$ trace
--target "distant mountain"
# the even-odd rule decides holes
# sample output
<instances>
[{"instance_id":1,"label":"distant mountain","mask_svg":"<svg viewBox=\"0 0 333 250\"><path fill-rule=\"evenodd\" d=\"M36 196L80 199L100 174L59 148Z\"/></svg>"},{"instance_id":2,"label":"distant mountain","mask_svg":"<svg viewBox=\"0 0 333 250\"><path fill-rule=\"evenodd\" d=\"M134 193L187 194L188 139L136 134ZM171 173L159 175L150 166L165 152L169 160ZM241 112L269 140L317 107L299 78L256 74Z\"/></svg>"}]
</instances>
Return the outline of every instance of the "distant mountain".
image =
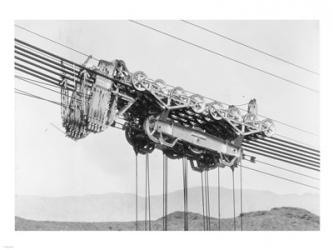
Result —
<instances>
[{"instance_id":1,"label":"distant mountain","mask_svg":"<svg viewBox=\"0 0 333 250\"><path fill-rule=\"evenodd\" d=\"M246 213L242 215L243 223L243 230L251 231L256 230L266 231L283 230L287 230L291 231L296 230L300 231L311 230L320 230L320 221L318 216L313 214L306 210L297 208L284 207L282 208L274 208L269 211L261 211ZM16 216L15 221L15 229L18 231L45 231L49 230L54 231L62 231L66 230L71 231L79 231L83 230L94 231L125 230L135 230L135 222L60 222L27 220ZM168 231L183 230L183 212L178 211L168 215ZM194 213L188 213L189 225L189 230L203 230L203 219L202 215ZM221 219L221 230L233 230L233 219ZM151 230L162 230L162 217L156 220L151 222ZM218 220L215 218L210 218L210 230L218 230ZM145 230L145 224L141 220L139 223L139 230ZM240 217L237 217L237 230L240 230Z\"/></svg>"},{"instance_id":2,"label":"distant mountain","mask_svg":"<svg viewBox=\"0 0 333 250\"><path fill-rule=\"evenodd\" d=\"M135 221L135 195L131 194L110 193L106 194L78 196L58 197L48 197L26 196L16 195L15 216L33 220L38 220L82 222L128 221ZM247 190L243 190L243 211L248 212L262 210L268 210L275 207L297 207L305 209L315 214L319 215L319 195L313 194L294 195L296 194L281 195L266 191ZM189 211L200 214L202 213L201 194L201 186L188 189ZM221 192L221 212L223 218L229 218L233 216L232 198L232 190L223 188ZM168 193L168 213L183 210L183 190ZM162 214L162 195L151 196L151 215L154 220L159 218ZM210 190L210 197L211 217L217 217L217 188L213 187ZM139 218L144 219L144 198L139 197ZM239 213L239 191L236 189L236 206L237 216Z\"/></svg>"}]
</instances>

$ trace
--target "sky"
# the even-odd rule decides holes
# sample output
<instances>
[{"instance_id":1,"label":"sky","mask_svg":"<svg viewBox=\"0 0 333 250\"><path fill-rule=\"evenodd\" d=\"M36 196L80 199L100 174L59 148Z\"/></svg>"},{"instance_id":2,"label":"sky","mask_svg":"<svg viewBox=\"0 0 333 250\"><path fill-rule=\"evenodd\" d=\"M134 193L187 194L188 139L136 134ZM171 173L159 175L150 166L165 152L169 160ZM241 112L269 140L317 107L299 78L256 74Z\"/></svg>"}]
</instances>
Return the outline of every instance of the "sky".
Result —
<instances>
[{"instance_id":1,"label":"sky","mask_svg":"<svg viewBox=\"0 0 333 250\"><path fill-rule=\"evenodd\" d=\"M257 99L260 114L319 135L319 93L315 93L225 59L127 21L19 21L15 23L33 31L83 52L104 60L123 59L131 72L142 70L152 79L160 78L169 84L230 104L243 104L253 98ZM64 136L53 124L61 128L60 107L23 96L15 95L15 178L16 194L47 196L67 196L115 192L135 193L135 156L131 147L127 142L123 131L111 128L100 134L92 134L82 140L75 142ZM315 71L319 73L319 21L313 21L202 21L194 20L193 22L247 44ZM310 88L319 89L319 76L297 68L201 30L180 21L150 21L141 22L228 56L300 83ZM312 189L266 176L243 169L243 189L267 190L277 193L316 193ZM15 27L15 37L82 64L86 58L79 54ZM156 150L150 155L151 194L162 194L162 153ZM277 133L319 148L319 136L295 130L276 122ZM181 161L169 160L169 191L182 189L182 169ZM266 166L244 162L244 165L309 184L319 186L318 182L296 175L276 170ZM15 79L15 87L40 95L53 100L60 101L60 96ZM304 170L299 167L259 157L258 158L274 164L314 176L319 176L312 171ZM144 194L144 156L139 157L140 194ZM231 188L231 169L224 169L221 173L223 187ZM189 170L189 187L200 185L200 174ZM217 182L216 169L210 173L210 183L215 186ZM239 186L239 170L236 170L236 187Z\"/></svg>"}]
</instances>

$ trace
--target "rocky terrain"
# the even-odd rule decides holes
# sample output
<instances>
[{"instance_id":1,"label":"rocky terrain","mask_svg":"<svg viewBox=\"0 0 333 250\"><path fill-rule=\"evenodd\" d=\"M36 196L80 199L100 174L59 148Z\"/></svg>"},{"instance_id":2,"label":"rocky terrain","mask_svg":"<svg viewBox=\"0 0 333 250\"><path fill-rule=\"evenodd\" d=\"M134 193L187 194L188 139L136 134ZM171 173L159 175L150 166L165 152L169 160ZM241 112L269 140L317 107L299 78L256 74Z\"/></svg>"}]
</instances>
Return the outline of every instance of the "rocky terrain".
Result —
<instances>
[{"instance_id":1,"label":"rocky terrain","mask_svg":"<svg viewBox=\"0 0 333 250\"><path fill-rule=\"evenodd\" d=\"M244 213L242 216L243 224L243 230L250 231L282 231L286 230L293 231L315 231L320 230L320 217L306 210L292 207L282 207L280 208L273 208L267 211L260 211ZM66 222L44 221L39 221L26 219L19 217L15 217L15 229L18 231L93 231L126 230L128 231L135 230L135 222ZM179 231L183 230L183 212L176 211L168 215L168 230L175 231ZM195 213L188 213L189 223L189 230L196 231L203 230L203 218L201 214ZM221 224L222 230L226 231L233 230L233 218L221 219ZM152 230L162 230L162 218L151 221ZM215 218L210 218L211 224L211 230L217 230L218 226L218 220ZM143 221L139 221L139 229L143 231L145 225ZM240 230L240 216L236 218L237 224L237 230Z\"/></svg>"}]
</instances>

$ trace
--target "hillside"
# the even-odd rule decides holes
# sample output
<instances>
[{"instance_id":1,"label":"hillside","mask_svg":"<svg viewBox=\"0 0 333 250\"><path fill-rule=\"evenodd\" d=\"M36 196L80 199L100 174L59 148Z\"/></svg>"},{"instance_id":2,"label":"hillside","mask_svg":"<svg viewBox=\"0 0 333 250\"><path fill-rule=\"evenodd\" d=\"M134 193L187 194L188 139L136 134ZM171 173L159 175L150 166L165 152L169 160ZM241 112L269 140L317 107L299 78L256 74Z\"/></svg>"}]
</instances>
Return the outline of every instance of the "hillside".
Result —
<instances>
[{"instance_id":1,"label":"hillside","mask_svg":"<svg viewBox=\"0 0 333 250\"><path fill-rule=\"evenodd\" d=\"M268 211L261 211L246 213L243 216L243 230L252 231L260 230L263 231L281 231L283 230L296 231L320 230L320 220L318 216L306 210L297 208L285 207L280 208L274 208ZM130 230L135 230L135 222L65 222L37 221L29 220L17 217L15 219L15 229L18 231L41 231L45 230L54 231L80 231L84 230L89 231ZM183 212L178 211L168 215L168 230L178 231L179 230L183 230ZM203 220L202 215L195 213L189 213L189 230L202 230L202 226ZM231 218L221 220L223 231L233 230L233 219ZM152 221L152 230L162 230L162 218ZM211 218L211 230L217 230L218 222L217 218ZM139 226L140 230L144 230L144 222L140 221ZM237 217L237 228L240 229L240 217Z\"/></svg>"},{"instance_id":2,"label":"hillside","mask_svg":"<svg viewBox=\"0 0 333 250\"><path fill-rule=\"evenodd\" d=\"M27 219L43 221L61 221L84 222L133 221L135 218L135 195L131 194L111 193L106 194L78 196L58 197L16 196L15 209L15 215ZM254 190L243 190L243 211L248 212L264 210L268 210L275 207L296 207L305 209L315 214L319 215L319 195L315 194L306 194L298 195L294 194L282 195L266 191ZM189 211L200 214L202 212L201 197L201 187L193 187L188 190ZM223 218L229 218L233 216L232 197L232 190L224 188L221 191L221 209ZM168 212L171 213L183 210L183 190L168 193ZM151 215L154 220L158 219L162 214L162 195L153 195L151 198ZM210 187L210 193L211 217L217 217L217 187ZM144 198L139 197L139 219L144 218ZM236 214L239 215L239 190L236 190Z\"/></svg>"}]
</instances>

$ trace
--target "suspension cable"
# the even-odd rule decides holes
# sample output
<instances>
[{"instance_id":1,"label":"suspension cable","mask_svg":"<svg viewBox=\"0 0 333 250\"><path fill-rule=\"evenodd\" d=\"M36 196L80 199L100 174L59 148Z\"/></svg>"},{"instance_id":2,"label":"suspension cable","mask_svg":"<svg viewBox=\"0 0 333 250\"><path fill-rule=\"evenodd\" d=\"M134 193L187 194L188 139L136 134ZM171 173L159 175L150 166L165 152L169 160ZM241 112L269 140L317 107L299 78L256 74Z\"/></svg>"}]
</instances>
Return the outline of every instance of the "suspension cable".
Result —
<instances>
[{"instance_id":1,"label":"suspension cable","mask_svg":"<svg viewBox=\"0 0 333 250\"><path fill-rule=\"evenodd\" d=\"M183 181L184 199L184 231L188 231L188 178L188 166L186 157L184 157L183 159L182 157L183 165Z\"/></svg>"},{"instance_id":2,"label":"suspension cable","mask_svg":"<svg viewBox=\"0 0 333 250\"><path fill-rule=\"evenodd\" d=\"M289 153L294 154L300 156L304 156L302 157L308 158L319 161L320 159L321 158L317 155L313 153L298 149L294 149L287 147L284 145L281 146L274 144L267 140L268 141L249 140L245 139L242 143L255 144L253 145L258 144L260 146L264 145L269 147L275 149L282 151L284 153Z\"/></svg>"},{"instance_id":3,"label":"suspension cable","mask_svg":"<svg viewBox=\"0 0 333 250\"><path fill-rule=\"evenodd\" d=\"M242 166L243 165L239 164L240 176L240 228L242 232L243 230L243 181L242 170Z\"/></svg>"},{"instance_id":4,"label":"suspension cable","mask_svg":"<svg viewBox=\"0 0 333 250\"><path fill-rule=\"evenodd\" d=\"M44 98L41 97L30 93L25 91L20 90L15 88L15 93L29 97L41 100L54 104L61 106L61 103L54 101Z\"/></svg>"},{"instance_id":5,"label":"suspension cable","mask_svg":"<svg viewBox=\"0 0 333 250\"><path fill-rule=\"evenodd\" d=\"M150 194L150 181L149 164L149 154L146 154L146 168L147 184L147 193L148 199L147 203L148 211L148 230L151 231L151 211Z\"/></svg>"},{"instance_id":6,"label":"suspension cable","mask_svg":"<svg viewBox=\"0 0 333 250\"><path fill-rule=\"evenodd\" d=\"M232 177L233 193L233 219L234 231L236 231L236 218L235 203L235 192L234 177L234 167L231 167L232 171Z\"/></svg>"},{"instance_id":7,"label":"suspension cable","mask_svg":"<svg viewBox=\"0 0 333 250\"><path fill-rule=\"evenodd\" d=\"M271 139L282 142L283 143L291 144L298 147L302 147L308 150L310 150L318 153L321 151L305 146L301 145L297 143L293 143L289 141L286 141L286 140L274 137L271 137Z\"/></svg>"},{"instance_id":8,"label":"suspension cable","mask_svg":"<svg viewBox=\"0 0 333 250\"><path fill-rule=\"evenodd\" d=\"M167 231L167 196L168 184L167 186L168 178L168 164L167 157L165 153L163 153L163 230L166 231Z\"/></svg>"},{"instance_id":9,"label":"suspension cable","mask_svg":"<svg viewBox=\"0 0 333 250\"><path fill-rule=\"evenodd\" d=\"M295 171L281 167L278 166L267 162L256 159L255 158L255 163L260 163L260 164L275 168L281 170L295 174L312 179L316 180L320 180L320 178L315 177L301 173L297 171ZM245 159L243 160L245 160L252 163L251 160Z\"/></svg>"},{"instance_id":10,"label":"suspension cable","mask_svg":"<svg viewBox=\"0 0 333 250\"><path fill-rule=\"evenodd\" d=\"M210 193L209 186L209 177L208 170L209 169L205 170L205 176L206 186L205 184L206 190L206 195L207 205L206 203L207 209L206 208L207 217L207 230L209 230L210 232L211 228L210 213L210 200L209 191Z\"/></svg>"},{"instance_id":11,"label":"suspension cable","mask_svg":"<svg viewBox=\"0 0 333 250\"><path fill-rule=\"evenodd\" d=\"M208 171L204 170L204 182L205 198L205 203L206 219L206 230L209 231L209 223L208 208L207 190L207 172Z\"/></svg>"},{"instance_id":12,"label":"suspension cable","mask_svg":"<svg viewBox=\"0 0 333 250\"><path fill-rule=\"evenodd\" d=\"M286 59L279 57L267 52L249 45L239 41L230 37L217 32L213 30L209 29L205 27L186 20L180 20L183 22L202 30L220 37L221 38L228 40L234 43L242 46L252 50L270 57L290 65L303 70L309 72L313 74L319 75L319 73L305 67L292 62Z\"/></svg>"},{"instance_id":13,"label":"suspension cable","mask_svg":"<svg viewBox=\"0 0 333 250\"><path fill-rule=\"evenodd\" d=\"M218 229L220 232L221 228L221 208L220 193L220 166L217 167L218 183Z\"/></svg>"},{"instance_id":14,"label":"suspension cable","mask_svg":"<svg viewBox=\"0 0 333 250\"><path fill-rule=\"evenodd\" d=\"M281 76L265 70L261 68L254 66L227 56L223 54L207 48L189 41L183 39L179 37L163 31L137 21L133 20L128 20L131 22L137 25L141 26L169 37L187 44L205 51L218 56L234 62L249 68L271 76L277 79L279 79L287 83L295 85L304 89L308 90L317 94L319 93L319 90L314 89L292 80L285 78Z\"/></svg>"},{"instance_id":15,"label":"suspension cable","mask_svg":"<svg viewBox=\"0 0 333 250\"><path fill-rule=\"evenodd\" d=\"M148 163L148 199L149 215L149 231L151 231L151 200L150 185L150 175L149 160Z\"/></svg>"},{"instance_id":16,"label":"suspension cable","mask_svg":"<svg viewBox=\"0 0 333 250\"><path fill-rule=\"evenodd\" d=\"M86 57L90 56L87 54L72 48L59 42L58 42L47 37L35 32L28 29L19 25L15 24L15 27L19 28L35 35L39 37L47 40L51 42L59 45L75 52L84 56L88 56ZM98 61L98 59L93 57L91 58Z\"/></svg>"},{"instance_id":17,"label":"suspension cable","mask_svg":"<svg viewBox=\"0 0 333 250\"><path fill-rule=\"evenodd\" d=\"M146 159L145 176L145 219L144 223L145 227L145 231L147 231L147 225L148 209L147 207L148 203L148 181L147 172L148 174L147 169L147 156L146 154Z\"/></svg>"},{"instance_id":18,"label":"suspension cable","mask_svg":"<svg viewBox=\"0 0 333 250\"><path fill-rule=\"evenodd\" d=\"M245 148L244 150L248 152L252 153L266 157L277 160L288 163L294 165L300 166L300 167L312 170L319 172L320 170L319 168L315 168L303 165L299 163L290 161L285 159L286 158L281 158L268 154L262 153L262 152L258 150L256 151Z\"/></svg>"},{"instance_id":19,"label":"suspension cable","mask_svg":"<svg viewBox=\"0 0 333 250\"><path fill-rule=\"evenodd\" d=\"M293 138L283 135L279 134L280 133L275 133L275 137L280 137L285 139L289 139L288 140L302 145L307 146L311 148L313 147L313 146L307 143ZM315 147L314 149L316 150Z\"/></svg>"},{"instance_id":20,"label":"suspension cable","mask_svg":"<svg viewBox=\"0 0 333 250\"><path fill-rule=\"evenodd\" d=\"M243 165L242 168L257 172L266 175L280 179L297 184L308 187L313 189L320 190L318 187L313 186L300 182L287 178L276 175L263 171L251 168Z\"/></svg>"},{"instance_id":21,"label":"suspension cable","mask_svg":"<svg viewBox=\"0 0 333 250\"><path fill-rule=\"evenodd\" d=\"M162 216L162 229L164 232L165 228L165 157L166 157L164 153L163 154L163 161L162 178L163 189L162 194L163 192L162 197L162 208L163 206L162 211L163 209Z\"/></svg>"},{"instance_id":22,"label":"suspension cable","mask_svg":"<svg viewBox=\"0 0 333 250\"><path fill-rule=\"evenodd\" d=\"M243 148L247 150L249 149L252 150L258 150L264 153L267 153L271 155L279 157L284 157L282 158L298 162L302 164L306 164L313 167L317 168L321 168L320 167L319 163L312 163L312 161L310 160L302 160L298 158L301 158L296 156L294 157L290 157L285 154L276 153L271 150L262 149L264 148L263 146L255 147L247 145L243 145Z\"/></svg>"},{"instance_id":23,"label":"suspension cable","mask_svg":"<svg viewBox=\"0 0 333 250\"><path fill-rule=\"evenodd\" d=\"M204 174L202 170L200 174L201 176L201 185L202 201L202 206L203 222L203 228L204 232L206 230L206 226L205 211L205 201L204 186L204 182L203 178L204 180L203 176Z\"/></svg>"},{"instance_id":24,"label":"suspension cable","mask_svg":"<svg viewBox=\"0 0 333 250\"><path fill-rule=\"evenodd\" d=\"M135 204L136 210L135 214L136 222L136 231L138 231L138 154L139 153L135 152L135 161L136 165L135 170L135 181L136 189L135 187L136 197L135 201L136 205Z\"/></svg>"}]
</instances>

